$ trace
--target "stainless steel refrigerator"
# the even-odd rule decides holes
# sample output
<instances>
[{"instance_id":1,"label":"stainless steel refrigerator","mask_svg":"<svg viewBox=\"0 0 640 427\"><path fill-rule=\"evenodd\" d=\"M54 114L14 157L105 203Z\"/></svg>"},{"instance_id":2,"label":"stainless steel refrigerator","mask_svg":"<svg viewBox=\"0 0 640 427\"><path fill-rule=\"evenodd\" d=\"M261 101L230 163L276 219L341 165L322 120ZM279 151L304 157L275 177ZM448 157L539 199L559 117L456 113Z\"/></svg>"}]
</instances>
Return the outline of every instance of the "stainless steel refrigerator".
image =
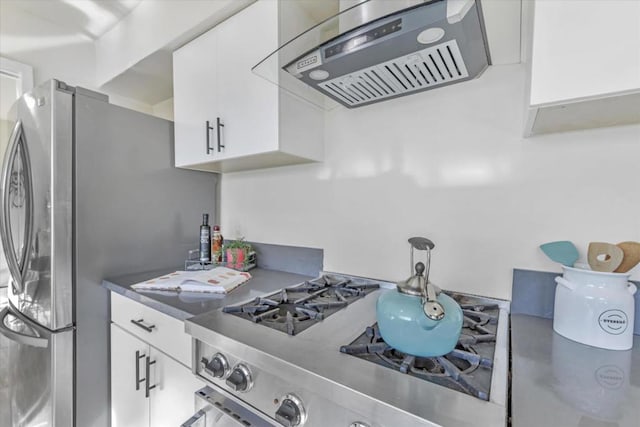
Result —
<instances>
[{"instance_id":1,"label":"stainless steel refrigerator","mask_svg":"<svg viewBox=\"0 0 640 427\"><path fill-rule=\"evenodd\" d=\"M2 354L8 358L8 397L1 402L0 411L11 426L106 427L109 423L109 293L99 285L105 276L181 266L189 249L197 247L199 223L203 212L213 213L215 208L217 175L173 168L173 126L171 122L109 104L106 96L54 80L36 88L17 101L10 113L14 126L4 160L1 178L0 234L11 277L8 292L9 305L0 313L0 332L8 350Z\"/></svg>"}]
</instances>

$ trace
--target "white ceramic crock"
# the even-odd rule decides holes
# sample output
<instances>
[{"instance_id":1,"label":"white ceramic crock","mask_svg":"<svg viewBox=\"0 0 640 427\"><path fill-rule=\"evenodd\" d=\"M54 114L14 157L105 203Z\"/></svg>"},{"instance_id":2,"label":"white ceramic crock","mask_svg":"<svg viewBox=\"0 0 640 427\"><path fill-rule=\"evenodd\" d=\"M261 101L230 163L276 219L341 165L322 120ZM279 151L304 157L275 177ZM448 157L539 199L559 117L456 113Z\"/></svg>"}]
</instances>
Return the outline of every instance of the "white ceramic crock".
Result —
<instances>
[{"instance_id":1,"label":"white ceramic crock","mask_svg":"<svg viewBox=\"0 0 640 427\"><path fill-rule=\"evenodd\" d=\"M633 344L634 312L634 295L637 289L635 285L629 282L630 274L616 273L605 273L563 266L563 276L559 276L554 279L559 284L556 288L553 327L557 333L567 338L578 342L596 347L614 350L629 350Z\"/></svg>"}]
</instances>

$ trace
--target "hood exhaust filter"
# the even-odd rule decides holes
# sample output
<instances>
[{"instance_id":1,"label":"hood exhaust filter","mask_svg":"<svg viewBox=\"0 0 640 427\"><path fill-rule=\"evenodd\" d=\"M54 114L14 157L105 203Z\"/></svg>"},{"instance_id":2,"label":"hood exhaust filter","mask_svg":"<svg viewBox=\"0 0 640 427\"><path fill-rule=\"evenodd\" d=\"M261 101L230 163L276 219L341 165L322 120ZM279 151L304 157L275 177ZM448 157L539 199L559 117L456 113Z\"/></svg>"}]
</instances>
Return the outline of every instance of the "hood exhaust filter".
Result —
<instances>
[{"instance_id":1,"label":"hood exhaust filter","mask_svg":"<svg viewBox=\"0 0 640 427\"><path fill-rule=\"evenodd\" d=\"M343 105L353 107L432 88L447 83L466 78L469 76L456 41L452 40L441 44L406 56L402 56L378 65L370 67L318 84L319 88L339 99Z\"/></svg>"},{"instance_id":2,"label":"hood exhaust filter","mask_svg":"<svg viewBox=\"0 0 640 427\"><path fill-rule=\"evenodd\" d=\"M366 0L321 23L290 41L255 67L254 71L293 93L325 108L336 102L351 109L475 78L489 66L490 60L479 0L413 0L407 9L407 1ZM389 12L389 5L400 5L405 9ZM371 10L384 10L385 16L372 15ZM364 16L371 20L367 22L358 22L357 18ZM335 102L326 102L320 93ZM377 7L384 1L388 1L384 8Z\"/></svg>"}]
</instances>

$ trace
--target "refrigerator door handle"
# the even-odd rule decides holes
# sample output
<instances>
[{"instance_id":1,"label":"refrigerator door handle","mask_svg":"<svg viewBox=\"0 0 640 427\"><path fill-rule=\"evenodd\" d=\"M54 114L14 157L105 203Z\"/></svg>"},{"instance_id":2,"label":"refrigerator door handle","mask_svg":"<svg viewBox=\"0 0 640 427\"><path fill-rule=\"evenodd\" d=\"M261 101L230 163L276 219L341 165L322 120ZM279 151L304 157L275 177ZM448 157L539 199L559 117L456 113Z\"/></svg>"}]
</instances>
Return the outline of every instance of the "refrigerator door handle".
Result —
<instances>
[{"instance_id":1,"label":"refrigerator door handle","mask_svg":"<svg viewBox=\"0 0 640 427\"><path fill-rule=\"evenodd\" d=\"M10 218L9 214L10 204L11 174L11 167L17 153L18 143L22 136L23 131L21 121L18 121L15 126L11 135L2 169L1 184L1 199L2 207L0 211L0 237L2 241L2 247L5 257L12 279L12 285L17 293L22 293L22 288L21 271L15 254L13 238L10 231Z\"/></svg>"},{"instance_id":2,"label":"refrigerator door handle","mask_svg":"<svg viewBox=\"0 0 640 427\"><path fill-rule=\"evenodd\" d=\"M48 346L48 339L38 336L36 331L33 335L24 334L13 330L8 327L5 322L7 315L12 314L8 305L0 313L0 333L9 339L23 345L27 345L32 347L47 348ZM27 324L23 320L13 314L17 321Z\"/></svg>"},{"instance_id":3,"label":"refrigerator door handle","mask_svg":"<svg viewBox=\"0 0 640 427\"><path fill-rule=\"evenodd\" d=\"M2 171L0 187L2 193L0 198L2 205L0 212L0 237L7 264L12 277L12 285L16 293L22 293L27 269L27 258L30 251L33 229L33 214L32 210L33 200L33 195L31 167L26 145L24 141L24 133L21 121L17 121L11 136ZM15 253L15 244L10 229L10 200L12 172L11 168L15 158L18 154L22 154L23 174L23 184L26 192L24 201L25 205L26 227L25 238L19 262Z\"/></svg>"}]
</instances>

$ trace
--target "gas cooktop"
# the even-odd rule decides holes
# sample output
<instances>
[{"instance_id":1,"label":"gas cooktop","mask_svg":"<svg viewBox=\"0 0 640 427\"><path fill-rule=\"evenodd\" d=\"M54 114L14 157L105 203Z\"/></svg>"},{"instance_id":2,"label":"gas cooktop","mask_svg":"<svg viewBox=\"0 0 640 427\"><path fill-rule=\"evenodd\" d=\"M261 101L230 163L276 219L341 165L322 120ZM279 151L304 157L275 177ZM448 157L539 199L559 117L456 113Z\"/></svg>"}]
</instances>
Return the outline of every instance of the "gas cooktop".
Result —
<instances>
[{"instance_id":1,"label":"gas cooktop","mask_svg":"<svg viewBox=\"0 0 640 427\"><path fill-rule=\"evenodd\" d=\"M325 274L320 277L292 287L284 288L280 291L265 297L258 297L253 301L240 305L223 307L223 312L232 314L273 329L285 332L289 335L295 335L328 317L350 304L379 288L379 284L369 280L352 278L341 276Z\"/></svg>"},{"instance_id":2,"label":"gas cooktop","mask_svg":"<svg viewBox=\"0 0 640 427\"><path fill-rule=\"evenodd\" d=\"M400 372L469 394L483 400L489 400L499 309L497 304L487 304L477 300L473 297L454 293L444 292L456 300L463 310L464 318L463 328L456 348L447 355L432 358L418 357L400 352L389 346L380 335L376 324L369 327L358 338L348 345L341 346L340 351Z\"/></svg>"},{"instance_id":3,"label":"gas cooktop","mask_svg":"<svg viewBox=\"0 0 640 427\"><path fill-rule=\"evenodd\" d=\"M186 331L195 338L194 372L212 387L276 423L287 417L304 420L303 427L360 425L374 427L399 424L408 427L443 425L469 426L506 424L508 364L508 302L458 293L451 294L462 306L465 316L464 329L457 347L452 353L439 358L421 359L395 351L380 339L376 326L376 301L383 292L395 292L395 284L341 274L326 273L320 277L276 292L257 294L242 304L200 315L186 321Z\"/></svg>"}]
</instances>

